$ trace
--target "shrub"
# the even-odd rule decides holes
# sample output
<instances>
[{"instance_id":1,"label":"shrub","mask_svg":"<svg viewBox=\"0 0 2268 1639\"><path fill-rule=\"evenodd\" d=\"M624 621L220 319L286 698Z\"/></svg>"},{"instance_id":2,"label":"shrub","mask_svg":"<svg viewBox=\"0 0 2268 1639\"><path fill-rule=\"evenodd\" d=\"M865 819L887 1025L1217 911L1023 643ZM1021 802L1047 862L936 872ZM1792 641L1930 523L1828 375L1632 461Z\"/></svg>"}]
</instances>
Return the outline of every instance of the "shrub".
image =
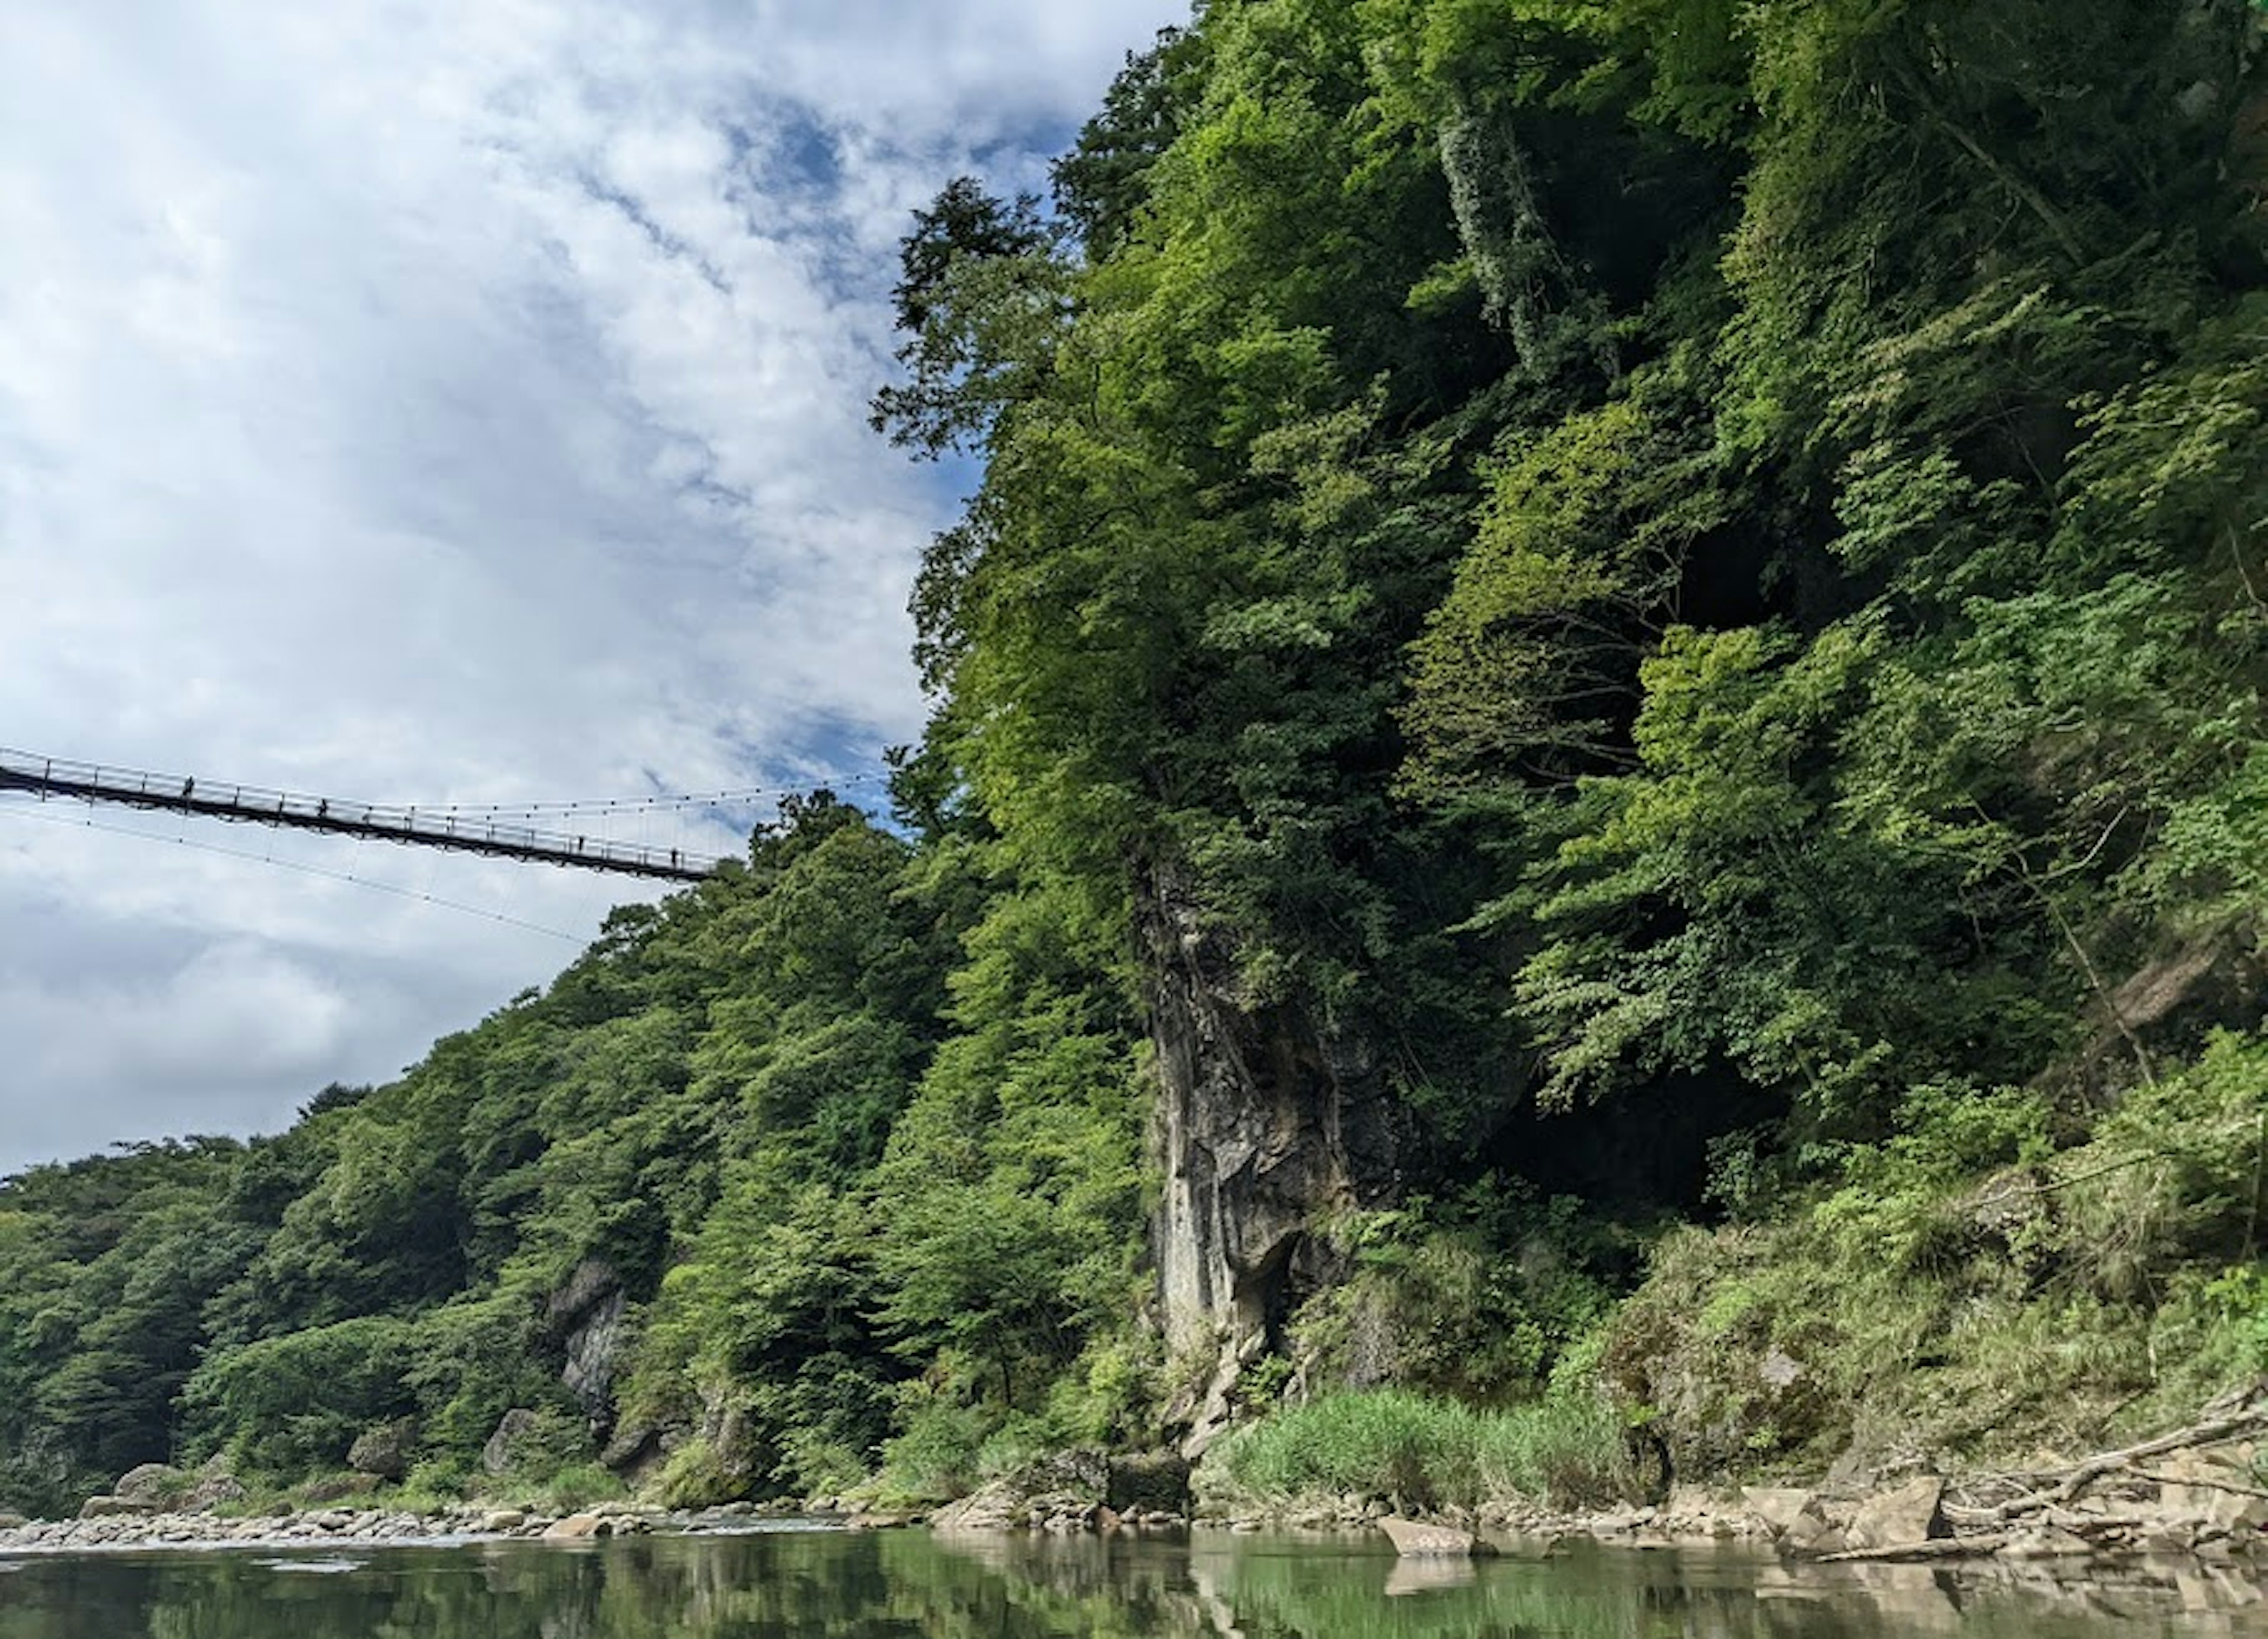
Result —
<instances>
[{"instance_id":1,"label":"shrub","mask_svg":"<svg viewBox=\"0 0 2268 1639\"><path fill-rule=\"evenodd\" d=\"M694 1437L671 1452L654 1486L655 1501L667 1508L696 1508L736 1500L741 1488L733 1482L714 1447L704 1438Z\"/></svg>"},{"instance_id":2,"label":"shrub","mask_svg":"<svg viewBox=\"0 0 2268 1639\"><path fill-rule=\"evenodd\" d=\"M981 1407L917 1393L909 1400L902 1432L883 1446L882 1492L892 1500L902 1502L939 1502L964 1496L975 1488L981 1477L979 1453L991 1430L992 1421Z\"/></svg>"},{"instance_id":3,"label":"shrub","mask_svg":"<svg viewBox=\"0 0 2268 1639\"><path fill-rule=\"evenodd\" d=\"M547 1510L559 1514L577 1511L600 1501L621 1497L626 1488L613 1473L596 1464L585 1463L568 1466L555 1474L538 1488Z\"/></svg>"}]
</instances>

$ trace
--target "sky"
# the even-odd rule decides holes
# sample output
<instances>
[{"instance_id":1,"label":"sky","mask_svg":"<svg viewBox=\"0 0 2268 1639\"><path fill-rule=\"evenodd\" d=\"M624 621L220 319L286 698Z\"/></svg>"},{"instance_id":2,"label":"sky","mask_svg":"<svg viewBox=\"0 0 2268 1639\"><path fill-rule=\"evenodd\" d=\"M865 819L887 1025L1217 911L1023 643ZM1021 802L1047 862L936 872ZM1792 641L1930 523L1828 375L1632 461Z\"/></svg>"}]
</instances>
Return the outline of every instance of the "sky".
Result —
<instances>
[{"instance_id":1,"label":"sky","mask_svg":"<svg viewBox=\"0 0 2268 1639\"><path fill-rule=\"evenodd\" d=\"M923 542L954 514L967 473L909 463L867 429L865 405L889 368L888 291L909 213L963 172L1003 188L1036 185L1124 58L1188 8L1157 0L12 0L0 22L0 747L371 802L512 804L836 784L871 801L880 750L920 731L905 595ZM569 961L613 905L658 893L633 879L0 794L0 1172L168 1136L276 1131L326 1084L381 1082ZM670 820L620 835L722 853L741 842L724 824Z\"/></svg>"}]
</instances>

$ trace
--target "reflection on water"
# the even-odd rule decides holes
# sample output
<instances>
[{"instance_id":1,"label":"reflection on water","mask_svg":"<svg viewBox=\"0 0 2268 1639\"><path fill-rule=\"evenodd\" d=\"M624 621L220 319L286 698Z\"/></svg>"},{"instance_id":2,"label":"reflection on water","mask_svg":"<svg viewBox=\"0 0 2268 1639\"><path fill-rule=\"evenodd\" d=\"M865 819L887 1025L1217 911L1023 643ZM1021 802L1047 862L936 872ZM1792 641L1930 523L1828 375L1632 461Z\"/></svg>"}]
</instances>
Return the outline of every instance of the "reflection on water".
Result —
<instances>
[{"instance_id":1,"label":"reflection on water","mask_svg":"<svg viewBox=\"0 0 2268 1639\"><path fill-rule=\"evenodd\" d=\"M2137 1634L2268 1634L2258 1588L2246 1577L2197 1566L2111 1583L2066 1584L1992 1570L1962 1574L1922 1566L1786 1568L1735 1554L1585 1551L1475 1563L1396 1562L1384 1544L1201 1535L1192 1543L799 1532L701 1539L637 1539L571 1547L524 1543L373 1551L363 1555L116 1554L0 1561L0 1639L1865 1639L1952 1632L2035 1639L2102 1639Z\"/></svg>"}]
</instances>

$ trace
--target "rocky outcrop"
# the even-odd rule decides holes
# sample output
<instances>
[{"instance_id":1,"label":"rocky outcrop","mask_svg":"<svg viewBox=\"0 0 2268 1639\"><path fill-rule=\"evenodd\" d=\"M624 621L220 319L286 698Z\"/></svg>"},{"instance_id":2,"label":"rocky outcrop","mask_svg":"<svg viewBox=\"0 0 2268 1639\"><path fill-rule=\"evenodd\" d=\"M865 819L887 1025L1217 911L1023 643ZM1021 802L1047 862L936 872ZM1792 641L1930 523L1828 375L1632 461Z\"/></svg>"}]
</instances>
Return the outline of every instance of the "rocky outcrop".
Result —
<instances>
[{"instance_id":1,"label":"rocky outcrop","mask_svg":"<svg viewBox=\"0 0 2268 1639\"><path fill-rule=\"evenodd\" d=\"M1189 1464L1172 1452L1108 1457L1095 1451L1074 1450L1057 1453L991 1481L926 1518L932 1528L947 1535L1022 1531L1058 1533L1182 1527L1188 1521ZM848 1521L855 1529L910 1522L916 1516L869 1516Z\"/></svg>"},{"instance_id":2,"label":"rocky outcrop","mask_svg":"<svg viewBox=\"0 0 2268 1639\"><path fill-rule=\"evenodd\" d=\"M88 1498L82 1506L79 1518L84 1520L96 1520L124 1516L149 1516L159 1512L159 1505L153 1501L114 1495L101 1495Z\"/></svg>"},{"instance_id":3,"label":"rocky outcrop","mask_svg":"<svg viewBox=\"0 0 2268 1639\"><path fill-rule=\"evenodd\" d=\"M1945 1482L1935 1475L1918 1475L1893 1489L1867 1498L1856 1509L1844 1534L1850 1547L1863 1550L1915 1545L1948 1537L1952 1533L1942 1509Z\"/></svg>"},{"instance_id":4,"label":"rocky outcrop","mask_svg":"<svg viewBox=\"0 0 2268 1639\"><path fill-rule=\"evenodd\" d=\"M1107 1462L1099 1453L1071 1452L1051 1457L987 1483L974 1493L936 1512L931 1523L939 1532L989 1532L1020 1529L1085 1530L1096 1523L1109 1484Z\"/></svg>"},{"instance_id":5,"label":"rocky outcrop","mask_svg":"<svg viewBox=\"0 0 2268 1639\"><path fill-rule=\"evenodd\" d=\"M600 1463L634 1488L642 1488L652 1482L665 1467L670 1452L683 1442L683 1431L644 1423L617 1427L600 1452Z\"/></svg>"},{"instance_id":6,"label":"rocky outcrop","mask_svg":"<svg viewBox=\"0 0 2268 1639\"><path fill-rule=\"evenodd\" d=\"M189 1481L188 1474L166 1464L146 1463L136 1466L122 1474L112 1488L114 1496L123 1501L156 1506L188 1487Z\"/></svg>"},{"instance_id":7,"label":"rocky outcrop","mask_svg":"<svg viewBox=\"0 0 2268 1639\"><path fill-rule=\"evenodd\" d=\"M520 1407L504 1412L497 1427L482 1446L482 1465L485 1474L498 1478L509 1473L518 1461L522 1449L530 1442L541 1425L534 1412Z\"/></svg>"},{"instance_id":8,"label":"rocky outcrop","mask_svg":"<svg viewBox=\"0 0 2268 1639\"><path fill-rule=\"evenodd\" d=\"M604 1441L612 1430L615 1415L613 1391L628 1341L628 1297L618 1271L606 1259L586 1257L547 1302L547 1318L553 1335L562 1341L565 1356L561 1378L584 1409L594 1437Z\"/></svg>"},{"instance_id":9,"label":"rocky outcrop","mask_svg":"<svg viewBox=\"0 0 2268 1639\"><path fill-rule=\"evenodd\" d=\"M1139 911L1160 1090L1152 1139L1165 1186L1152 1238L1170 1349L1202 1366L1171 1415L1185 1431L1184 1453L1194 1456L1226 1422L1230 1393L1243 1365L1280 1346L1284 1324L1303 1297L1344 1275L1337 1256L1314 1232L1329 1215L1389 1202L1396 1187L1395 1109L1374 1055L1362 1041L1320 1025L1290 1004L1250 1005L1240 992L1231 953L1174 870L1153 871Z\"/></svg>"},{"instance_id":10,"label":"rocky outcrop","mask_svg":"<svg viewBox=\"0 0 2268 1639\"><path fill-rule=\"evenodd\" d=\"M1105 1501L1109 1508L1122 1516L1139 1514L1187 1515L1191 1502L1191 1465L1187 1459L1169 1452L1124 1454L1108 1459Z\"/></svg>"},{"instance_id":11,"label":"rocky outcrop","mask_svg":"<svg viewBox=\"0 0 2268 1639\"><path fill-rule=\"evenodd\" d=\"M348 1466L355 1472L396 1482L408 1474L417 1429L413 1420L399 1420L368 1429L357 1437L347 1454Z\"/></svg>"},{"instance_id":12,"label":"rocky outcrop","mask_svg":"<svg viewBox=\"0 0 2268 1639\"><path fill-rule=\"evenodd\" d=\"M200 1475L180 1499L179 1508L182 1512L201 1513L244 1502L248 1495L247 1488L234 1475L224 1470L209 1470Z\"/></svg>"}]
</instances>

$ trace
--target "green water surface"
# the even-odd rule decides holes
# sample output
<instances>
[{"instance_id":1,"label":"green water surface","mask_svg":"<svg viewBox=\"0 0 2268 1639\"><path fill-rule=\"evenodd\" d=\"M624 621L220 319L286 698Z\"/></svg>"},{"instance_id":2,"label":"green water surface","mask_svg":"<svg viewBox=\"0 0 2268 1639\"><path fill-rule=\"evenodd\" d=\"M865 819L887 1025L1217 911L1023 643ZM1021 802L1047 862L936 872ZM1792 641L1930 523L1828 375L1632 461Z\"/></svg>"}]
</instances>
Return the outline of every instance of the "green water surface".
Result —
<instances>
[{"instance_id":1,"label":"green water surface","mask_svg":"<svg viewBox=\"0 0 2268 1639\"><path fill-rule=\"evenodd\" d=\"M2187 1566L2107 1580L1994 1569L1958 1574L1918 1566L1786 1569L1748 1554L1597 1550L1431 1565L1397 1562L1381 1542L1199 1535L1192 1540L941 1539L923 1532L777 1531L726 1537L633 1539L589 1545L499 1543L284 1554L247 1550L0 1557L0 1639L1044 1639L1151 1635L1258 1639L1748 1639L1767 1635L2007 1635L2037 1639L2097 1639L2139 1634L2268 1633L2250 1578Z\"/></svg>"}]
</instances>

